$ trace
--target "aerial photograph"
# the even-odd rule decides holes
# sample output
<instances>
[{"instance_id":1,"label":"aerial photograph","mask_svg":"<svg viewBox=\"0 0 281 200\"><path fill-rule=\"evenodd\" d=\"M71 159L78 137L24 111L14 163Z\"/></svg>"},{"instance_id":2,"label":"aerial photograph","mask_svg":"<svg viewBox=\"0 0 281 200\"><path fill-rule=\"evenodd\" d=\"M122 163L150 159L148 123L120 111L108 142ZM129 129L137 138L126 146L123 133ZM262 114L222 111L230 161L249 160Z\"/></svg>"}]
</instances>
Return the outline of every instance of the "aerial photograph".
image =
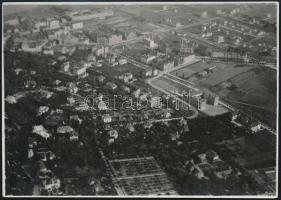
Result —
<instances>
[{"instance_id":1,"label":"aerial photograph","mask_svg":"<svg viewBox=\"0 0 281 200\"><path fill-rule=\"evenodd\" d=\"M278 196L278 148L279 18L279 4L275 2L141 2L75 2L45 3L34 2L9 3L2 3L2 141L2 196L7 197L153 197L219 197L246 198L255 197L274 198Z\"/></svg>"}]
</instances>

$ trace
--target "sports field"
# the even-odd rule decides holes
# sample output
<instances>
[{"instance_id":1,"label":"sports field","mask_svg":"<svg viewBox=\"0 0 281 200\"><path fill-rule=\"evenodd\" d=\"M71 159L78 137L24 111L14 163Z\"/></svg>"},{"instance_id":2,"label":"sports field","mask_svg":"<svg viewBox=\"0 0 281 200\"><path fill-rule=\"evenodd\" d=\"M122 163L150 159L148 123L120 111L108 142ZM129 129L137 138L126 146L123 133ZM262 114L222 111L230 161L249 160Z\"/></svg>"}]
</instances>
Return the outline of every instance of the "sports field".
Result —
<instances>
[{"instance_id":1,"label":"sports field","mask_svg":"<svg viewBox=\"0 0 281 200\"><path fill-rule=\"evenodd\" d=\"M163 89L167 91L179 92L180 93L184 91L186 91L186 92L194 86L189 85L191 86L189 87L188 85L184 84L179 81L176 80L174 81L166 77L162 76L162 77L156 79L152 81L152 84Z\"/></svg>"}]
</instances>

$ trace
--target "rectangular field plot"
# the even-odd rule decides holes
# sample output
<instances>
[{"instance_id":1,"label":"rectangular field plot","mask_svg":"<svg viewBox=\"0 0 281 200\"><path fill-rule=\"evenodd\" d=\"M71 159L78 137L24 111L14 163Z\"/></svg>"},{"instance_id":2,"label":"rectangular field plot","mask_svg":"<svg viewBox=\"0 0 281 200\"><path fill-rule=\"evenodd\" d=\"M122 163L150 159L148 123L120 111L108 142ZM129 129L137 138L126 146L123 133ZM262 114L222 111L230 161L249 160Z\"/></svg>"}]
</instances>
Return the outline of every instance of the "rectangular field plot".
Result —
<instances>
[{"instance_id":1,"label":"rectangular field plot","mask_svg":"<svg viewBox=\"0 0 281 200\"><path fill-rule=\"evenodd\" d=\"M174 79L170 79L166 77L161 77L152 81L152 84L163 89L167 91L177 91L179 92L188 91L189 89L193 89L194 87L190 85L188 85Z\"/></svg>"},{"instance_id":2,"label":"rectangular field plot","mask_svg":"<svg viewBox=\"0 0 281 200\"><path fill-rule=\"evenodd\" d=\"M214 69L212 73L209 74L206 79L203 80L202 83L210 86L214 86L228 80L229 79L235 77L235 76L248 71L249 70L253 68L254 67L247 66L243 66L239 67L232 64L225 64L228 66L219 65L215 65L218 67Z\"/></svg>"},{"instance_id":3,"label":"rectangular field plot","mask_svg":"<svg viewBox=\"0 0 281 200\"><path fill-rule=\"evenodd\" d=\"M162 194L167 195L176 194L171 183L168 180L165 174L161 174L157 175L153 175L144 177L139 177L127 179L123 179L119 181L123 186L125 190L128 195L158 195Z\"/></svg>"},{"instance_id":4,"label":"rectangular field plot","mask_svg":"<svg viewBox=\"0 0 281 200\"><path fill-rule=\"evenodd\" d=\"M153 158L149 157L150 158L137 159L129 160L131 159L120 160L110 161L114 169L117 174L117 176L133 176L137 174L140 175L142 175L150 173L158 173L162 171Z\"/></svg>"},{"instance_id":5,"label":"rectangular field plot","mask_svg":"<svg viewBox=\"0 0 281 200\"><path fill-rule=\"evenodd\" d=\"M125 194L130 195L158 195L177 194L167 176L162 170L153 157L145 157L141 158L135 158L123 159L109 160L112 169L116 179L118 183L119 190L121 189Z\"/></svg>"},{"instance_id":6,"label":"rectangular field plot","mask_svg":"<svg viewBox=\"0 0 281 200\"><path fill-rule=\"evenodd\" d=\"M238 66L232 63L218 63L212 62L214 63L208 63L198 62L196 63L188 66L178 70L172 72L172 74L182 78L186 79L197 73L199 73L205 70L211 69L211 70L204 78L200 78L196 79L198 83L201 83L208 86L214 86L231 78L232 78L237 75L248 71L249 70L253 68L252 66Z\"/></svg>"}]
</instances>

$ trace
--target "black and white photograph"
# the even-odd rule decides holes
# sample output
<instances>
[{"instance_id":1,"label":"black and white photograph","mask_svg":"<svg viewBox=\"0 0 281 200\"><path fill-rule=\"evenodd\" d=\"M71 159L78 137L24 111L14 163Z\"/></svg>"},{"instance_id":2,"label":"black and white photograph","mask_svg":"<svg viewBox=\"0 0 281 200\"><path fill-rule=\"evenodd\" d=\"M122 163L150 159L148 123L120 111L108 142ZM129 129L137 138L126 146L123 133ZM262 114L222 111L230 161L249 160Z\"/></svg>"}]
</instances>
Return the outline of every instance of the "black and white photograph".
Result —
<instances>
[{"instance_id":1,"label":"black and white photograph","mask_svg":"<svg viewBox=\"0 0 281 200\"><path fill-rule=\"evenodd\" d=\"M52 198L73 197L104 197L211 198L278 198L278 140L279 88L279 5L278 1L224 2L105 2L2 2L2 137L2 196L7 198L14 197L48 197Z\"/></svg>"}]
</instances>

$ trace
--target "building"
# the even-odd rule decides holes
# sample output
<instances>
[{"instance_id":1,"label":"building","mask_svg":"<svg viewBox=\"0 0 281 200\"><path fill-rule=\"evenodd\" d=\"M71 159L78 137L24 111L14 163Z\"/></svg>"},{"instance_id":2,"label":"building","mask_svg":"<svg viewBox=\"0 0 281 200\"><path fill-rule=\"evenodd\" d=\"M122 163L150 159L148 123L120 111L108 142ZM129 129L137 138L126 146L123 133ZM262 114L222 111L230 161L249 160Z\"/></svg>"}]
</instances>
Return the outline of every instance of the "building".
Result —
<instances>
[{"instance_id":1,"label":"building","mask_svg":"<svg viewBox=\"0 0 281 200\"><path fill-rule=\"evenodd\" d=\"M156 56L154 55L148 54L144 54L143 56L142 54L140 61L141 59L141 62L148 64L149 63L155 59L156 59Z\"/></svg>"},{"instance_id":2,"label":"building","mask_svg":"<svg viewBox=\"0 0 281 200\"><path fill-rule=\"evenodd\" d=\"M171 140L174 141L178 140L180 138L180 134L177 132L171 132L170 135Z\"/></svg>"},{"instance_id":3,"label":"building","mask_svg":"<svg viewBox=\"0 0 281 200\"><path fill-rule=\"evenodd\" d=\"M68 47L67 49L64 45L64 47L56 47L52 49L54 49L56 53L67 54L69 52Z\"/></svg>"},{"instance_id":4,"label":"building","mask_svg":"<svg viewBox=\"0 0 281 200\"><path fill-rule=\"evenodd\" d=\"M69 118L70 122L78 122L80 125L82 122L82 118L81 120L77 114L75 115L71 115Z\"/></svg>"},{"instance_id":5,"label":"building","mask_svg":"<svg viewBox=\"0 0 281 200\"><path fill-rule=\"evenodd\" d=\"M206 109L207 105L206 99L202 99L200 96L198 99L198 110L201 110L202 111Z\"/></svg>"},{"instance_id":6,"label":"building","mask_svg":"<svg viewBox=\"0 0 281 200\"><path fill-rule=\"evenodd\" d=\"M54 20L50 20L48 23L50 29L56 29L60 27L60 21L55 19Z\"/></svg>"},{"instance_id":7,"label":"building","mask_svg":"<svg viewBox=\"0 0 281 200\"><path fill-rule=\"evenodd\" d=\"M145 93L139 96L140 101L146 101L148 96L148 93Z\"/></svg>"},{"instance_id":8,"label":"building","mask_svg":"<svg viewBox=\"0 0 281 200\"><path fill-rule=\"evenodd\" d=\"M36 152L36 154L41 161L44 161L53 160L57 157L55 155L52 151L40 150Z\"/></svg>"},{"instance_id":9,"label":"building","mask_svg":"<svg viewBox=\"0 0 281 200\"><path fill-rule=\"evenodd\" d=\"M142 72L142 76L146 78L152 76L153 70L152 72L152 67L149 67L142 69L141 74Z\"/></svg>"},{"instance_id":10,"label":"building","mask_svg":"<svg viewBox=\"0 0 281 200\"><path fill-rule=\"evenodd\" d=\"M219 9L216 11L217 15L219 15L223 14L223 11Z\"/></svg>"},{"instance_id":11,"label":"building","mask_svg":"<svg viewBox=\"0 0 281 200\"><path fill-rule=\"evenodd\" d=\"M97 78L99 83L103 83L105 79L105 77L101 75L100 74Z\"/></svg>"},{"instance_id":12,"label":"building","mask_svg":"<svg viewBox=\"0 0 281 200\"><path fill-rule=\"evenodd\" d=\"M92 63L94 62L86 61L82 61L81 63L81 67L82 66L87 68L92 67Z\"/></svg>"},{"instance_id":13,"label":"building","mask_svg":"<svg viewBox=\"0 0 281 200\"><path fill-rule=\"evenodd\" d=\"M79 134L75 131L74 131L70 133L69 136L70 141L78 141L79 139Z\"/></svg>"},{"instance_id":14,"label":"building","mask_svg":"<svg viewBox=\"0 0 281 200\"><path fill-rule=\"evenodd\" d=\"M69 134L73 132L74 130L72 127L68 126L61 126L57 128L57 133L60 134Z\"/></svg>"},{"instance_id":15,"label":"building","mask_svg":"<svg viewBox=\"0 0 281 200\"><path fill-rule=\"evenodd\" d=\"M125 36L126 40L132 40L136 38L137 38L137 33L133 31L132 32L126 33L125 32Z\"/></svg>"},{"instance_id":16,"label":"building","mask_svg":"<svg viewBox=\"0 0 281 200\"><path fill-rule=\"evenodd\" d=\"M36 134L46 139L47 139L52 136L51 135L51 134L47 132L47 130L42 126L44 125L37 125L33 126L33 128L32 133Z\"/></svg>"},{"instance_id":17,"label":"building","mask_svg":"<svg viewBox=\"0 0 281 200\"><path fill-rule=\"evenodd\" d=\"M217 160L212 163L212 166L215 177L216 176L219 178L224 179L230 175L231 175L232 171L231 167L224 162L225 161L219 160Z\"/></svg>"},{"instance_id":18,"label":"building","mask_svg":"<svg viewBox=\"0 0 281 200\"><path fill-rule=\"evenodd\" d=\"M214 151L212 150L210 150L206 152L206 159L210 162L212 162L220 159L218 154Z\"/></svg>"},{"instance_id":19,"label":"building","mask_svg":"<svg viewBox=\"0 0 281 200\"><path fill-rule=\"evenodd\" d=\"M76 29L75 30L79 29L83 29L83 22L76 22L78 23L73 23L72 25L72 29Z\"/></svg>"},{"instance_id":20,"label":"building","mask_svg":"<svg viewBox=\"0 0 281 200\"><path fill-rule=\"evenodd\" d=\"M108 114L107 114L103 116L103 121L104 123L108 123L112 122L112 117Z\"/></svg>"},{"instance_id":21,"label":"building","mask_svg":"<svg viewBox=\"0 0 281 200\"><path fill-rule=\"evenodd\" d=\"M86 59L88 62L96 62L96 56L91 53L91 54L88 55Z\"/></svg>"},{"instance_id":22,"label":"building","mask_svg":"<svg viewBox=\"0 0 281 200\"><path fill-rule=\"evenodd\" d=\"M151 100L151 108L161 108L162 106L162 98L160 97L152 97Z\"/></svg>"},{"instance_id":23,"label":"building","mask_svg":"<svg viewBox=\"0 0 281 200\"><path fill-rule=\"evenodd\" d=\"M39 169L41 173L45 173L49 171L48 170L46 166L43 161L38 161L38 163Z\"/></svg>"},{"instance_id":24,"label":"building","mask_svg":"<svg viewBox=\"0 0 281 200\"><path fill-rule=\"evenodd\" d=\"M117 130L110 130L108 133L109 137L115 140L116 139L118 138L118 134Z\"/></svg>"},{"instance_id":25,"label":"building","mask_svg":"<svg viewBox=\"0 0 281 200\"><path fill-rule=\"evenodd\" d=\"M72 34L63 34L60 38L60 40L59 38L61 44L67 45L71 45L76 44L79 42L79 38L75 36Z\"/></svg>"},{"instance_id":26,"label":"building","mask_svg":"<svg viewBox=\"0 0 281 200\"><path fill-rule=\"evenodd\" d=\"M64 62L62 65L62 71L64 72L68 72L70 68L70 63L68 62Z\"/></svg>"},{"instance_id":27,"label":"building","mask_svg":"<svg viewBox=\"0 0 281 200\"><path fill-rule=\"evenodd\" d=\"M118 61L119 65L123 65L127 63L127 60L125 59L119 59Z\"/></svg>"},{"instance_id":28,"label":"building","mask_svg":"<svg viewBox=\"0 0 281 200\"><path fill-rule=\"evenodd\" d=\"M224 57L225 55L225 53L223 52L212 52L212 55L210 56L217 58Z\"/></svg>"},{"instance_id":29,"label":"building","mask_svg":"<svg viewBox=\"0 0 281 200\"><path fill-rule=\"evenodd\" d=\"M107 55L109 50L108 46L102 46L100 47L95 50L96 56L103 56Z\"/></svg>"},{"instance_id":30,"label":"building","mask_svg":"<svg viewBox=\"0 0 281 200\"><path fill-rule=\"evenodd\" d=\"M123 77L124 82L126 82L127 83L133 79L133 74L128 72L124 74Z\"/></svg>"},{"instance_id":31,"label":"building","mask_svg":"<svg viewBox=\"0 0 281 200\"><path fill-rule=\"evenodd\" d=\"M135 98L139 98L141 90L138 88L137 90L133 92L133 94Z\"/></svg>"},{"instance_id":32,"label":"building","mask_svg":"<svg viewBox=\"0 0 281 200\"><path fill-rule=\"evenodd\" d=\"M121 89L125 92L130 93L130 88L127 86L121 86Z\"/></svg>"},{"instance_id":33,"label":"building","mask_svg":"<svg viewBox=\"0 0 281 200\"><path fill-rule=\"evenodd\" d=\"M261 130L262 129L262 125L258 122L253 122L255 123L250 124L250 127L251 131L255 133Z\"/></svg>"},{"instance_id":34,"label":"building","mask_svg":"<svg viewBox=\"0 0 281 200\"><path fill-rule=\"evenodd\" d=\"M187 55L189 56L185 56L183 59L183 64L189 63L195 60L195 58L196 60L195 55Z\"/></svg>"},{"instance_id":35,"label":"building","mask_svg":"<svg viewBox=\"0 0 281 200\"><path fill-rule=\"evenodd\" d=\"M46 27L47 25L47 21L38 21L40 22L36 22L35 25L36 28L39 29L42 27Z\"/></svg>"},{"instance_id":36,"label":"building","mask_svg":"<svg viewBox=\"0 0 281 200\"><path fill-rule=\"evenodd\" d=\"M153 76L157 76L159 72L158 73L158 69L153 69Z\"/></svg>"},{"instance_id":37,"label":"building","mask_svg":"<svg viewBox=\"0 0 281 200\"><path fill-rule=\"evenodd\" d=\"M19 25L19 19L17 18L12 18L14 19L7 20L3 23L10 25L11 26L15 26Z\"/></svg>"},{"instance_id":38,"label":"building","mask_svg":"<svg viewBox=\"0 0 281 200\"><path fill-rule=\"evenodd\" d=\"M54 50L52 49L44 49L43 52L43 54L48 55L54 55Z\"/></svg>"},{"instance_id":39,"label":"building","mask_svg":"<svg viewBox=\"0 0 281 200\"><path fill-rule=\"evenodd\" d=\"M164 71L164 72L167 71L172 70L170 69L174 68L174 60L167 60L165 61L161 61L158 66L159 70Z\"/></svg>"},{"instance_id":40,"label":"building","mask_svg":"<svg viewBox=\"0 0 281 200\"><path fill-rule=\"evenodd\" d=\"M219 96L217 96L209 95L208 100L208 104L215 106L218 106L219 102Z\"/></svg>"},{"instance_id":41,"label":"building","mask_svg":"<svg viewBox=\"0 0 281 200\"><path fill-rule=\"evenodd\" d=\"M144 44L147 46L149 47L147 48L154 49L158 47L158 44L155 43L155 41L149 38L145 38L144 40Z\"/></svg>"},{"instance_id":42,"label":"building","mask_svg":"<svg viewBox=\"0 0 281 200\"><path fill-rule=\"evenodd\" d=\"M101 112L103 110L107 110L108 108L105 102L101 99L100 100L98 103L98 108Z\"/></svg>"},{"instance_id":43,"label":"building","mask_svg":"<svg viewBox=\"0 0 281 200\"><path fill-rule=\"evenodd\" d=\"M108 44L111 45L112 45L122 42L122 35L121 34L117 35L118 34L115 34L111 35L108 39Z\"/></svg>"},{"instance_id":44,"label":"building","mask_svg":"<svg viewBox=\"0 0 281 200\"><path fill-rule=\"evenodd\" d=\"M75 35L74 36L78 38L78 43L81 44L89 44L90 42L89 36L88 38L84 33L79 32L75 32L71 34ZM82 46L79 48L84 48L84 46Z\"/></svg>"},{"instance_id":45,"label":"building","mask_svg":"<svg viewBox=\"0 0 281 200\"><path fill-rule=\"evenodd\" d=\"M108 62L113 65L113 63L116 63L117 57L117 55L115 54L110 54L108 57ZM118 64L118 63L117 62L117 64Z\"/></svg>"},{"instance_id":46,"label":"building","mask_svg":"<svg viewBox=\"0 0 281 200\"><path fill-rule=\"evenodd\" d=\"M224 43L224 36L218 36L218 43Z\"/></svg>"},{"instance_id":47,"label":"building","mask_svg":"<svg viewBox=\"0 0 281 200\"><path fill-rule=\"evenodd\" d=\"M79 67L77 66L73 68L73 74L79 78L84 78L88 76L88 74L86 70L87 70L87 67L85 66Z\"/></svg>"},{"instance_id":48,"label":"building","mask_svg":"<svg viewBox=\"0 0 281 200\"><path fill-rule=\"evenodd\" d=\"M111 82L107 82L106 85L106 87L112 90L114 90L118 87L117 86L115 83Z\"/></svg>"},{"instance_id":49,"label":"building","mask_svg":"<svg viewBox=\"0 0 281 200\"><path fill-rule=\"evenodd\" d=\"M46 40L42 40L40 41L24 41L22 44L22 51L27 52L33 53L37 53L42 52L42 50L45 44L47 44L48 41Z\"/></svg>"},{"instance_id":50,"label":"building","mask_svg":"<svg viewBox=\"0 0 281 200\"><path fill-rule=\"evenodd\" d=\"M235 45L239 45L241 41L241 39L237 38L236 38L234 43Z\"/></svg>"}]
</instances>

